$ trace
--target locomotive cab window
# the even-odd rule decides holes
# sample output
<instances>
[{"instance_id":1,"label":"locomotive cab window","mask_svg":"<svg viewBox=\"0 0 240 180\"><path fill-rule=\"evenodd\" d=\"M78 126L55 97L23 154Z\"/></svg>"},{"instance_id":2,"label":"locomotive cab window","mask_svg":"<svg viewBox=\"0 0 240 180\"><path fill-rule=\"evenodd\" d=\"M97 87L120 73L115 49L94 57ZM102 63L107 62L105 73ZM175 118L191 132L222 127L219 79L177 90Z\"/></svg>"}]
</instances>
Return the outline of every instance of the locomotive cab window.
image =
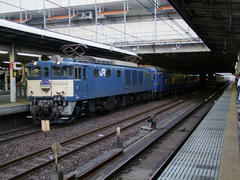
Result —
<instances>
[{"instance_id":1,"label":"locomotive cab window","mask_svg":"<svg viewBox=\"0 0 240 180\"><path fill-rule=\"evenodd\" d=\"M55 76L72 76L73 74L73 68L68 66L58 67L53 66L52 69L52 75Z\"/></svg>"},{"instance_id":2,"label":"locomotive cab window","mask_svg":"<svg viewBox=\"0 0 240 180\"><path fill-rule=\"evenodd\" d=\"M39 67L35 67L31 68L28 68L28 76L31 77L40 77L41 75L41 68Z\"/></svg>"},{"instance_id":3,"label":"locomotive cab window","mask_svg":"<svg viewBox=\"0 0 240 180\"><path fill-rule=\"evenodd\" d=\"M44 77L48 77L49 75L49 69L48 68L44 68L43 71Z\"/></svg>"}]
</instances>

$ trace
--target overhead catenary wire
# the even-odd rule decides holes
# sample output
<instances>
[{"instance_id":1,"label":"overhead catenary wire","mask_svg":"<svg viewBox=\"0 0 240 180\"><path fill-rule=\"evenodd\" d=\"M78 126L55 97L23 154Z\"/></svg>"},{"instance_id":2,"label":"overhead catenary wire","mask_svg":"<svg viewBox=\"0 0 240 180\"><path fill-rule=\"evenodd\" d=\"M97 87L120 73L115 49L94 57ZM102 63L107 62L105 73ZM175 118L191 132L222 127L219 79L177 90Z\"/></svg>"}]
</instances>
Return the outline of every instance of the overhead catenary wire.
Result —
<instances>
[{"instance_id":1,"label":"overhead catenary wire","mask_svg":"<svg viewBox=\"0 0 240 180\"><path fill-rule=\"evenodd\" d=\"M162 7L158 5L152 0L146 0L149 2L153 5L154 5L154 7L159 9L161 13L162 14L166 16L168 18L169 18L170 21L174 23L177 27L185 33L188 33L188 31L177 22L168 14L164 12L165 11L161 8ZM190 36L192 37L191 33Z\"/></svg>"},{"instance_id":2,"label":"overhead catenary wire","mask_svg":"<svg viewBox=\"0 0 240 180\"><path fill-rule=\"evenodd\" d=\"M35 13L40 14L42 15L43 14L37 11L28 10L28 9L15 5L7 2L1 1L0 2L1 3L17 8L20 9L20 7L22 11L23 10L33 13L37 14Z\"/></svg>"},{"instance_id":3,"label":"overhead catenary wire","mask_svg":"<svg viewBox=\"0 0 240 180\"><path fill-rule=\"evenodd\" d=\"M119 32L124 34L124 32L113 27L105 24L100 24L102 25L112 29ZM48 1L50 3L51 3L57 6L65 9L68 10L68 9L58 4L53 2L50 0L45 0ZM143 40L138 37L135 36L128 33L125 34L136 39L143 41ZM100 34L106 36L108 35ZM115 37L114 39L116 39Z\"/></svg>"},{"instance_id":4,"label":"overhead catenary wire","mask_svg":"<svg viewBox=\"0 0 240 180\"><path fill-rule=\"evenodd\" d=\"M25 11L31 12L33 15L34 13L37 14L43 15L43 14L37 11L30 10L25 8L21 7L21 9ZM20 6L15 5L7 2L1 1L0 2L1 3L14 7L19 9L20 7ZM111 37L107 35L101 33L97 33L102 36L111 38L117 40L119 40L117 38L113 37ZM80 28L85 30L91 32L95 33L95 31L85 28L81 27ZM63 7L59 5L55 3L53 3L57 6L61 7ZM51 3L49 0L45 0L47 1ZM66 7L65 9L67 9Z\"/></svg>"},{"instance_id":5,"label":"overhead catenary wire","mask_svg":"<svg viewBox=\"0 0 240 180\"><path fill-rule=\"evenodd\" d=\"M176 34L178 34L185 39L187 37L184 36L177 30L172 26L165 21L163 20L164 19L159 16L157 16L161 21L162 19L163 24L164 23L171 28L176 32L178 33ZM136 1L140 4L146 9L154 15L155 15L153 11L143 4L141 1L137 0Z\"/></svg>"}]
</instances>

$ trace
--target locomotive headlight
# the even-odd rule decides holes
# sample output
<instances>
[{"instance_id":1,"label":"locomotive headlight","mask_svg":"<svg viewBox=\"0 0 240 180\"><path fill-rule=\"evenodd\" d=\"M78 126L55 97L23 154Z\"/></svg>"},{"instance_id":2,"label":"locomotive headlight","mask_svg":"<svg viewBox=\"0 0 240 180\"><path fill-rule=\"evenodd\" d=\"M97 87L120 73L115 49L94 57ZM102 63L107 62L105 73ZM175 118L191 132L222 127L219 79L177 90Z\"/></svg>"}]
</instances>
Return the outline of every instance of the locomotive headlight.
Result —
<instances>
[{"instance_id":1,"label":"locomotive headlight","mask_svg":"<svg viewBox=\"0 0 240 180\"><path fill-rule=\"evenodd\" d=\"M35 67L38 63L38 62L33 60L32 63Z\"/></svg>"},{"instance_id":2,"label":"locomotive headlight","mask_svg":"<svg viewBox=\"0 0 240 180\"><path fill-rule=\"evenodd\" d=\"M56 63L58 65L62 64L61 63L61 60L57 60Z\"/></svg>"}]
</instances>

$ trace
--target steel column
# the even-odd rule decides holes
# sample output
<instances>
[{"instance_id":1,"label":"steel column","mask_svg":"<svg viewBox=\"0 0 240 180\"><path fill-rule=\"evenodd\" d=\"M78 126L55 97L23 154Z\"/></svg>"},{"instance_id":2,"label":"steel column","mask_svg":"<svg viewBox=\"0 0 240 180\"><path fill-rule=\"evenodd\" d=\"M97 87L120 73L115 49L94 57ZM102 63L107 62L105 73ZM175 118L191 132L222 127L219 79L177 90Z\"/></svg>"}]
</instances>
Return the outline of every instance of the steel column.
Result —
<instances>
[{"instance_id":1,"label":"steel column","mask_svg":"<svg viewBox=\"0 0 240 180\"><path fill-rule=\"evenodd\" d=\"M7 76L9 72L8 71L6 67L5 70L5 89L7 92L8 88L8 76Z\"/></svg>"},{"instance_id":2,"label":"steel column","mask_svg":"<svg viewBox=\"0 0 240 180\"><path fill-rule=\"evenodd\" d=\"M155 9L154 13L155 27L155 32L154 37L155 35L154 39L157 40L157 10L158 4L158 0L155 0Z\"/></svg>"},{"instance_id":3,"label":"steel column","mask_svg":"<svg viewBox=\"0 0 240 180\"><path fill-rule=\"evenodd\" d=\"M70 32L68 32L70 36L71 32L71 13L70 4L70 0L68 0L68 30Z\"/></svg>"},{"instance_id":4,"label":"steel column","mask_svg":"<svg viewBox=\"0 0 240 180\"><path fill-rule=\"evenodd\" d=\"M13 43L10 48L10 54L9 52L10 56L10 102L16 102L16 78L14 76L14 70L13 70L15 59L15 47Z\"/></svg>"},{"instance_id":5,"label":"steel column","mask_svg":"<svg viewBox=\"0 0 240 180\"><path fill-rule=\"evenodd\" d=\"M26 64L24 63L20 64L22 65L22 75L23 85L26 85L26 77L25 72Z\"/></svg>"},{"instance_id":6,"label":"steel column","mask_svg":"<svg viewBox=\"0 0 240 180\"><path fill-rule=\"evenodd\" d=\"M124 42L126 42L126 0L124 0Z\"/></svg>"},{"instance_id":7,"label":"steel column","mask_svg":"<svg viewBox=\"0 0 240 180\"><path fill-rule=\"evenodd\" d=\"M20 15L20 23L22 23L22 0L19 1L20 5L19 8L20 6L20 13L19 11Z\"/></svg>"},{"instance_id":8,"label":"steel column","mask_svg":"<svg viewBox=\"0 0 240 180\"><path fill-rule=\"evenodd\" d=\"M43 20L44 26L43 24L43 29L46 29L46 14L45 1L47 0L43 0Z\"/></svg>"},{"instance_id":9,"label":"steel column","mask_svg":"<svg viewBox=\"0 0 240 180\"><path fill-rule=\"evenodd\" d=\"M95 34L96 42L98 41L98 24L97 17L98 19L97 15L98 17L97 12L98 14L97 9L97 0L95 0L95 30L96 36Z\"/></svg>"}]
</instances>

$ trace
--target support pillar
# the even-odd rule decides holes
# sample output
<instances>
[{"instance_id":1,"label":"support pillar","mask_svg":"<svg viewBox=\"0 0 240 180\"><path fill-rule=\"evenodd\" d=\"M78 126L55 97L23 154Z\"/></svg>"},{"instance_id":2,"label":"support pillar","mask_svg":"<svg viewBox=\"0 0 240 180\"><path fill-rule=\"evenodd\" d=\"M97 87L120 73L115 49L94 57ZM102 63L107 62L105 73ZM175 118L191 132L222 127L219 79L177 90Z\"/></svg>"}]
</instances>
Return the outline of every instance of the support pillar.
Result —
<instances>
[{"instance_id":1,"label":"support pillar","mask_svg":"<svg viewBox=\"0 0 240 180\"><path fill-rule=\"evenodd\" d=\"M22 77L23 85L26 85L26 75L25 71L26 65L25 63L22 63Z\"/></svg>"},{"instance_id":2,"label":"support pillar","mask_svg":"<svg viewBox=\"0 0 240 180\"><path fill-rule=\"evenodd\" d=\"M26 88L27 90L26 86L27 82L26 84L26 72L25 74L26 64L24 63L22 63L22 92L21 90L22 94L20 95L25 96L26 96Z\"/></svg>"},{"instance_id":3,"label":"support pillar","mask_svg":"<svg viewBox=\"0 0 240 180\"><path fill-rule=\"evenodd\" d=\"M124 0L124 5L123 3L124 7L124 20L123 18L124 22L124 42L126 42L126 0Z\"/></svg>"},{"instance_id":4,"label":"support pillar","mask_svg":"<svg viewBox=\"0 0 240 180\"><path fill-rule=\"evenodd\" d=\"M45 5L46 1L45 3L46 0L43 0L43 28L45 31L46 27L46 10Z\"/></svg>"},{"instance_id":5,"label":"support pillar","mask_svg":"<svg viewBox=\"0 0 240 180\"><path fill-rule=\"evenodd\" d=\"M159 1L155 0L155 5L154 14L155 28L154 39L157 40L157 14L158 2Z\"/></svg>"},{"instance_id":6,"label":"support pillar","mask_svg":"<svg viewBox=\"0 0 240 180\"><path fill-rule=\"evenodd\" d=\"M70 0L68 0L68 34L71 35L71 13L70 4Z\"/></svg>"},{"instance_id":7,"label":"support pillar","mask_svg":"<svg viewBox=\"0 0 240 180\"><path fill-rule=\"evenodd\" d=\"M96 35L95 36L96 42L98 42L98 17L97 4L97 0L95 0L95 31Z\"/></svg>"},{"instance_id":8,"label":"support pillar","mask_svg":"<svg viewBox=\"0 0 240 180\"><path fill-rule=\"evenodd\" d=\"M8 89L8 73L9 73L6 67L5 69L5 91L9 90Z\"/></svg>"},{"instance_id":9,"label":"support pillar","mask_svg":"<svg viewBox=\"0 0 240 180\"><path fill-rule=\"evenodd\" d=\"M14 76L13 66L15 61L15 48L14 44L12 44L10 50L10 77L9 75L10 81L10 102L16 102L16 78Z\"/></svg>"}]
</instances>

